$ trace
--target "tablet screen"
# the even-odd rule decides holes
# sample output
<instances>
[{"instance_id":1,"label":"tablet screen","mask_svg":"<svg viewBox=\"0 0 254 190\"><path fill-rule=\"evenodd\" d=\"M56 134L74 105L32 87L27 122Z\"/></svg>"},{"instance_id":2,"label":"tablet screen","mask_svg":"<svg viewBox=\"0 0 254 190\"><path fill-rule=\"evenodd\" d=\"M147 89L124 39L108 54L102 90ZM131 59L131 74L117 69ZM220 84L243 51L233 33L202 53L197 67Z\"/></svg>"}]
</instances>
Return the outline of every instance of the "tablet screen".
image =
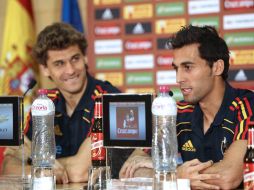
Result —
<instances>
[{"instance_id":1,"label":"tablet screen","mask_svg":"<svg viewBox=\"0 0 254 190\"><path fill-rule=\"evenodd\" d=\"M17 146L21 144L21 133L23 114L23 109L22 104L23 98L18 96L0 96L0 146Z\"/></svg>"},{"instance_id":2,"label":"tablet screen","mask_svg":"<svg viewBox=\"0 0 254 190\"><path fill-rule=\"evenodd\" d=\"M13 137L13 104L5 103L7 104L4 103L0 104L0 139L12 139Z\"/></svg>"},{"instance_id":3,"label":"tablet screen","mask_svg":"<svg viewBox=\"0 0 254 190\"><path fill-rule=\"evenodd\" d=\"M103 118L104 146L131 147L150 147L151 145L152 132L151 117L151 108L152 94L107 94L103 96Z\"/></svg>"}]
</instances>

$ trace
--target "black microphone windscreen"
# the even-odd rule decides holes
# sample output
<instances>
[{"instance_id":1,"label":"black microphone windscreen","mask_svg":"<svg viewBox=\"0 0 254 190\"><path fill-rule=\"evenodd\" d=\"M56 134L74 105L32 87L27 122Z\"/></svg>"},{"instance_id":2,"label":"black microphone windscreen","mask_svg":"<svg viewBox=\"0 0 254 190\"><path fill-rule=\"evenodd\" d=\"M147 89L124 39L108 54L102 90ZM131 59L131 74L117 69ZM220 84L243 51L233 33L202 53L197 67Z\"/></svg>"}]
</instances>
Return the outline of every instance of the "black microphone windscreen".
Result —
<instances>
[{"instance_id":1,"label":"black microphone windscreen","mask_svg":"<svg viewBox=\"0 0 254 190\"><path fill-rule=\"evenodd\" d=\"M31 80L28 86L28 89L32 89L36 84L38 82L34 79L31 79Z\"/></svg>"},{"instance_id":2,"label":"black microphone windscreen","mask_svg":"<svg viewBox=\"0 0 254 190\"><path fill-rule=\"evenodd\" d=\"M28 88L27 89L23 95L24 98L25 96L30 89L31 89L36 85L37 81L35 79L31 79L30 83L28 84Z\"/></svg>"}]
</instances>

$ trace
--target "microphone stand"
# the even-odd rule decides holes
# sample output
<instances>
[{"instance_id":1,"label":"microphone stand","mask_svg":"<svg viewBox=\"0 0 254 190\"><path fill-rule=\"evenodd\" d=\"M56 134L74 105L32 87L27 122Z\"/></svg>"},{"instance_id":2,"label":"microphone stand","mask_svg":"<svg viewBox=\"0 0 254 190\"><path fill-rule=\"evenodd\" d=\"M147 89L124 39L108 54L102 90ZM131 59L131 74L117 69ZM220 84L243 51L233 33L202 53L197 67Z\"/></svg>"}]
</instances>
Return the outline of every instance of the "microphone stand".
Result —
<instances>
[{"instance_id":1,"label":"microphone stand","mask_svg":"<svg viewBox=\"0 0 254 190\"><path fill-rule=\"evenodd\" d=\"M37 81L34 79L32 79L28 85L28 87L24 94L23 93L23 97L21 99L21 116L22 114L21 119L22 119L21 122L21 141L22 157L22 179L24 182L26 178L25 171L25 155L24 138L24 126L25 128L24 119L24 99L29 90L30 90L36 85Z\"/></svg>"},{"instance_id":2,"label":"microphone stand","mask_svg":"<svg viewBox=\"0 0 254 190\"><path fill-rule=\"evenodd\" d=\"M25 157L24 142L24 94L23 97L21 99L21 105L22 109L21 107L22 111L21 110L22 114L22 118L21 116L22 120L21 125L22 125L21 130L21 139L22 137L21 141L22 155L22 179L25 180Z\"/></svg>"}]
</instances>

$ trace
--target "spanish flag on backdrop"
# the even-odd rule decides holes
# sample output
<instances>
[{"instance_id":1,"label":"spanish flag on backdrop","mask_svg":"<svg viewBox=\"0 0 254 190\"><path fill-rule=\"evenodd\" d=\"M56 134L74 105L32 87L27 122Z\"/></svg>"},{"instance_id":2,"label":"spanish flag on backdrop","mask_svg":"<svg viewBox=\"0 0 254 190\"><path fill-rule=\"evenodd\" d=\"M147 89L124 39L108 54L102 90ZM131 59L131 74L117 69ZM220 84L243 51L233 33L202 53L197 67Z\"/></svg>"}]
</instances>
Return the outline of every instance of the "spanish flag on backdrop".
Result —
<instances>
[{"instance_id":1,"label":"spanish flag on backdrop","mask_svg":"<svg viewBox=\"0 0 254 190\"><path fill-rule=\"evenodd\" d=\"M62 16L62 21L70 24L79 31L83 33L84 32L84 28L83 27L81 15L80 13L78 0L62 0L62 13L61 18Z\"/></svg>"},{"instance_id":2,"label":"spanish flag on backdrop","mask_svg":"<svg viewBox=\"0 0 254 190\"><path fill-rule=\"evenodd\" d=\"M35 36L34 23L31 0L8 0L7 3L5 20L4 27L3 39L2 50L0 60L0 95L23 95L27 88L31 78L35 78L35 74L34 74L37 70L31 56L31 49L35 41ZM25 100L25 103L32 98L27 97Z\"/></svg>"}]
</instances>

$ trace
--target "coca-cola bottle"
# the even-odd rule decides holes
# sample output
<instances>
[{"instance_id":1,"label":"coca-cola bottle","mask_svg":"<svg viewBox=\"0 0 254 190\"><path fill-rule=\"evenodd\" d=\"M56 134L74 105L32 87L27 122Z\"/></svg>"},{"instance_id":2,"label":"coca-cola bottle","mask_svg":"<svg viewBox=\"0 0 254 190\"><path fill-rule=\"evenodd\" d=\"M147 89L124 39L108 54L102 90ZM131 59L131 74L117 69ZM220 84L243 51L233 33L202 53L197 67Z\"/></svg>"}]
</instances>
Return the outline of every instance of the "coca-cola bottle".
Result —
<instances>
[{"instance_id":1,"label":"coca-cola bottle","mask_svg":"<svg viewBox=\"0 0 254 190\"><path fill-rule=\"evenodd\" d=\"M247 150L244 159L244 174L243 178L244 182L244 190L254 190L254 122L250 122L248 126L248 141Z\"/></svg>"},{"instance_id":2,"label":"coca-cola bottle","mask_svg":"<svg viewBox=\"0 0 254 190\"><path fill-rule=\"evenodd\" d=\"M97 96L95 99L94 116L94 122L92 127L91 136L91 142L92 146L91 148L92 166L95 167L106 166L106 150L103 146L103 137L102 114L102 98L101 96Z\"/></svg>"}]
</instances>

